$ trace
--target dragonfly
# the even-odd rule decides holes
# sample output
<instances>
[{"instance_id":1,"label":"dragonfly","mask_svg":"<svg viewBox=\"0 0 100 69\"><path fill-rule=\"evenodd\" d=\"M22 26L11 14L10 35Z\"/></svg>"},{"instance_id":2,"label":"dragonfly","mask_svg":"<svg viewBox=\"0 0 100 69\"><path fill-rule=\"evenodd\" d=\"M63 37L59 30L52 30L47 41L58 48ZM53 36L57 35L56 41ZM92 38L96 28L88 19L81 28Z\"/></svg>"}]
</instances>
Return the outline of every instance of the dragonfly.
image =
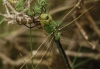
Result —
<instances>
[{"instance_id":1,"label":"dragonfly","mask_svg":"<svg viewBox=\"0 0 100 69\"><path fill-rule=\"evenodd\" d=\"M52 38L51 39L46 50L45 55L47 51L52 42L52 41L56 43L54 44L56 44L58 49L59 49L60 54L61 54L64 61L66 65L66 68L71 69L72 69L67 57L64 50L60 41L61 34L61 30L73 23L73 22L77 20L88 11L94 7L91 7L86 11L79 16L75 19L62 27L60 27L60 26L63 21L67 16L72 14L75 10L75 9L79 7L81 3L81 0L79 0L79 2L74 6L76 7L72 8L72 10L62 18L63 19L59 22L58 23L53 20L51 15L48 13L44 13L40 14L39 18L40 22L39 20L41 26L48 36L43 42L40 46L37 51L39 50L39 49L48 38ZM28 61L24 63L20 69L22 69L22 68ZM40 63L36 65L35 69L37 68ZM44 57L43 55L40 62L43 61L43 57ZM29 60L35 57L33 55Z\"/></svg>"}]
</instances>

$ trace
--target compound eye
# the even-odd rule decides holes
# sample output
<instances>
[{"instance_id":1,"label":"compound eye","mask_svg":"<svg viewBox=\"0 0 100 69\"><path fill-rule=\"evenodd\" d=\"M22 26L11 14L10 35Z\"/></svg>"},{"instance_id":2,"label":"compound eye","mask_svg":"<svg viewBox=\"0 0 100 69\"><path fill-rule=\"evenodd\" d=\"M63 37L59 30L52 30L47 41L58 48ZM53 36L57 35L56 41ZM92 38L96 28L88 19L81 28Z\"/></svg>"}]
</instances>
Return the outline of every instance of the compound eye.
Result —
<instances>
[{"instance_id":1,"label":"compound eye","mask_svg":"<svg viewBox=\"0 0 100 69\"><path fill-rule=\"evenodd\" d=\"M49 18L49 16L45 16L47 17L44 19L48 20Z\"/></svg>"}]
</instances>

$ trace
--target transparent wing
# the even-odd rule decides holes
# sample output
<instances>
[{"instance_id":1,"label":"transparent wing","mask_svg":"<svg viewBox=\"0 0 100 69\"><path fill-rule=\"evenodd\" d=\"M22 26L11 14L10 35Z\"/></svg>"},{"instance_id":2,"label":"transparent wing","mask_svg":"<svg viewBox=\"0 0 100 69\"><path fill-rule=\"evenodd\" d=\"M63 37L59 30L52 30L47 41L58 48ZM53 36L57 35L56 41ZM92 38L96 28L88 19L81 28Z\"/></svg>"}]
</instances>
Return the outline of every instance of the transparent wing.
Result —
<instances>
[{"instance_id":1,"label":"transparent wing","mask_svg":"<svg viewBox=\"0 0 100 69\"><path fill-rule=\"evenodd\" d=\"M39 61L39 62L35 67L35 69L36 69L40 66L41 66L42 63L43 65L49 67L47 68L51 69L50 66L51 62L49 60L51 55L50 53L53 47L52 40L53 42L53 38L52 37L49 41L49 43L47 39L46 41L43 45L43 47L47 47L43 50L42 48L42 51L38 51L43 53L40 54L42 55ZM47 42L47 43L46 44L46 42ZM37 52L37 54L38 54L38 53ZM49 64L48 62L49 61Z\"/></svg>"},{"instance_id":2,"label":"transparent wing","mask_svg":"<svg viewBox=\"0 0 100 69\"><path fill-rule=\"evenodd\" d=\"M41 66L44 67L48 67L46 68L51 69L50 66L52 64L51 55L53 54L49 53L52 51L53 46L52 41L53 43L53 38L54 37L50 38L50 35L45 38L47 39L44 39L42 43L41 43L36 51L33 51L33 55L30 59L29 57L29 60L25 62L21 68L22 69L23 67L24 66L28 63L33 59L34 67L36 69L40 68ZM48 62L49 60L49 64Z\"/></svg>"}]
</instances>

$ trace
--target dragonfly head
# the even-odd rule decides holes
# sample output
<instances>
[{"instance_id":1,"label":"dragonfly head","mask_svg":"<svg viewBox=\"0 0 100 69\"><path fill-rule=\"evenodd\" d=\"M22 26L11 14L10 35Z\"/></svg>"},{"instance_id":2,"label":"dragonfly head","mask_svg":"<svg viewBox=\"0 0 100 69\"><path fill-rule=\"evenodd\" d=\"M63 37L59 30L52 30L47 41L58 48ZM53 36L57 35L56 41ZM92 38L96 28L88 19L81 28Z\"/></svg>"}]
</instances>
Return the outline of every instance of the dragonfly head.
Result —
<instances>
[{"instance_id":1,"label":"dragonfly head","mask_svg":"<svg viewBox=\"0 0 100 69\"><path fill-rule=\"evenodd\" d=\"M51 15L47 14L41 14L40 17L40 21L42 26L44 27L45 25L49 25L52 20L52 19Z\"/></svg>"}]
</instances>

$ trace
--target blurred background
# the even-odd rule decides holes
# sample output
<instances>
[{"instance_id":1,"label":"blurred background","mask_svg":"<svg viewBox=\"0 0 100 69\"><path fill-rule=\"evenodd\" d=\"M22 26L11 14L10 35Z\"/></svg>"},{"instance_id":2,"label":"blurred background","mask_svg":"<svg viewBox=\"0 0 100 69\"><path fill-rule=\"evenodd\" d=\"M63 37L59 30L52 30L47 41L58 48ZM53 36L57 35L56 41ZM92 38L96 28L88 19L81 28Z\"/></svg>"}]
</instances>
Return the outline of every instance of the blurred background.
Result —
<instances>
[{"instance_id":1,"label":"blurred background","mask_svg":"<svg viewBox=\"0 0 100 69\"><path fill-rule=\"evenodd\" d=\"M68 56L70 63L74 68L72 69L100 69L100 1L98 0L83 0L83 3L80 8L78 8L75 10L69 15L65 19L61 25L61 27L75 19L80 15L90 8L90 7L94 6L94 7L82 16L76 21L75 21L70 25L60 31L61 33L61 42L65 51ZM4 23L0 24L0 69L20 69L21 65L25 63L24 60L24 59L28 60L30 57L31 52L30 51L30 29L22 25L14 24L9 24L8 26L7 22L2 22ZM77 1L78 0L46 0L48 4L49 9L49 14L51 14L53 18L54 21L59 21L76 5ZM50 57L48 54L41 62L37 68L38 69L66 69L64 62L55 45L54 46L52 52L51 51L50 53ZM35 28L32 28L33 51L33 55L37 50L37 49L43 41L47 36L43 30L44 29L38 29L37 27L33 27ZM40 59L43 55L41 52L41 54L36 53L39 55L33 59L35 67L38 63L39 63ZM5 13L5 9L2 3L2 0L0 0L0 9L1 7L0 13ZM28 69L32 69L31 67L31 63L29 62L27 63ZM36 3L36 0L33 0L32 4ZM0 22L3 18L2 15L1 17L0 15ZM41 51L44 52L46 50L41 48ZM44 46L45 46L50 42L46 42ZM74 60L75 57L76 59L74 63L75 64L72 64ZM25 69L26 69L26 67L22 68ZM53 55L51 55L51 53L53 53Z\"/></svg>"}]
</instances>

